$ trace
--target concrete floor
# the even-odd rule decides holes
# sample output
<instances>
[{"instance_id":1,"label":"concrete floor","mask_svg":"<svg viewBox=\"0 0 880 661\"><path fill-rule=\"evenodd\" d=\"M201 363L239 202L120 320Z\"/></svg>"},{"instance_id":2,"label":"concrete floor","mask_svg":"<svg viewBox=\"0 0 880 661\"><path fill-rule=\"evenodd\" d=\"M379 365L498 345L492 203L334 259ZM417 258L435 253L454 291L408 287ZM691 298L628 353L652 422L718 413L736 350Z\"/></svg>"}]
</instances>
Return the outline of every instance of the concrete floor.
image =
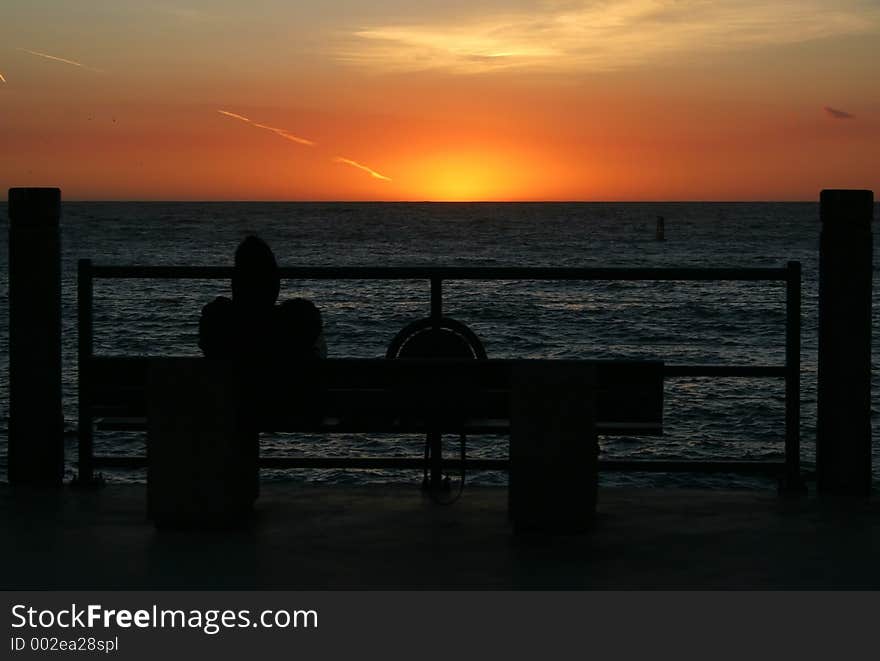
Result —
<instances>
[{"instance_id":1,"label":"concrete floor","mask_svg":"<svg viewBox=\"0 0 880 661\"><path fill-rule=\"evenodd\" d=\"M601 489L597 527L588 534L547 537L513 537L507 523L507 489L469 487L457 505L438 507L412 486L331 487L273 483L263 485L255 519L244 529L228 531L158 531L145 520L145 487L136 485L109 485L97 491L62 490L46 493L0 486L0 514L6 531L0 552L0 587L5 589L122 588L390 589L509 588L646 589L879 588L880 577L880 502L820 503L813 497L781 498L772 492L680 490Z\"/></svg>"}]
</instances>

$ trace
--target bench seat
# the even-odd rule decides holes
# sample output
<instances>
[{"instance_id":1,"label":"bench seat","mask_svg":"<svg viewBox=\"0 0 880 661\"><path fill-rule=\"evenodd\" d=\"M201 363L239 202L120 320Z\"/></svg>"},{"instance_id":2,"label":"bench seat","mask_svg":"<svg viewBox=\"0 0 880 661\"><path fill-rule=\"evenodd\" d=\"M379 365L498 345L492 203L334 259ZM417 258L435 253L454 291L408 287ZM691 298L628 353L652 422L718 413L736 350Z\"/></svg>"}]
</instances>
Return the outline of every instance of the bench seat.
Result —
<instances>
[{"instance_id":1,"label":"bench seat","mask_svg":"<svg viewBox=\"0 0 880 661\"><path fill-rule=\"evenodd\" d=\"M252 407L258 411L258 431L316 433L421 433L429 430L489 434L508 434L510 430L509 398L512 368L521 360L439 361L364 359L329 359L302 363L241 366L241 382L247 384ZM662 435L663 391L663 363L659 361L552 361L556 363L590 364L595 370L596 410L596 431L599 435L652 436ZM89 362L85 400L99 430L136 431L146 429L146 388L151 357L95 357Z\"/></svg>"}]
</instances>

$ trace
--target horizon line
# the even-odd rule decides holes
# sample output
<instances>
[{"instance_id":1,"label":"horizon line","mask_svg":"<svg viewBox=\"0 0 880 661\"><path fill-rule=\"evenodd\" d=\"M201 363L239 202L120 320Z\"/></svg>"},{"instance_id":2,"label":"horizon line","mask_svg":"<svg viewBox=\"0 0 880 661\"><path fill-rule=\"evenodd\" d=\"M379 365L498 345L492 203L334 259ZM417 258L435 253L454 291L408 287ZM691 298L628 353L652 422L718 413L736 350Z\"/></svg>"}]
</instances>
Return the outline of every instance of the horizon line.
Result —
<instances>
[{"instance_id":1,"label":"horizon line","mask_svg":"<svg viewBox=\"0 0 880 661\"><path fill-rule=\"evenodd\" d=\"M427 199L395 200L333 199L183 199L163 199L109 198L97 199L75 198L62 198L62 202L93 203L139 203L240 204L248 203L279 204L744 204L767 203L818 203L819 199L818 195L813 199L745 199L741 200L725 199L628 200L624 199L605 199L595 200L587 199L511 200L436 200ZM874 202L880 204L880 198Z\"/></svg>"}]
</instances>

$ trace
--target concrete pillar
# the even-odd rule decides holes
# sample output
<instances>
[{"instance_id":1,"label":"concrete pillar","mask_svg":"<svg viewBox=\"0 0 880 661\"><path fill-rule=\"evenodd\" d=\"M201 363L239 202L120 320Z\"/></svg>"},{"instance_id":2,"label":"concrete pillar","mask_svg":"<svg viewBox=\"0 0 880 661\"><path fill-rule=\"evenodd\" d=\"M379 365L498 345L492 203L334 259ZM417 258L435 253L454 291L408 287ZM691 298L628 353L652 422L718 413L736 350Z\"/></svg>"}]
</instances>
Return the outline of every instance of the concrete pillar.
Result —
<instances>
[{"instance_id":1,"label":"concrete pillar","mask_svg":"<svg viewBox=\"0 0 880 661\"><path fill-rule=\"evenodd\" d=\"M147 386L148 427L147 434L148 471L147 475L148 515L158 526L205 527L236 525L246 518L255 498L258 475L258 437L241 429L239 377L232 363L198 358L156 358L151 360Z\"/></svg>"},{"instance_id":2,"label":"concrete pillar","mask_svg":"<svg viewBox=\"0 0 880 661\"><path fill-rule=\"evenodd\" d=\"M872 240L873 192L866 190L824 190L821 194L821 231L820 246L817 453L817 487L820 494L833 495L868 496L871 483L871 338Z\"/></svg>"},{"instance_id":3,"label":"concrete pillar","mask_svg":"<svg viewBox=\"0 0 880 661\"><path fill-rule=\"evenodd\" d=\"M63 417L61 402L61 297L60 274L60 190L56 188L11 188L8 195L9 227L9 294L10 408L8 458L8 475L11 484L62 485L64 470Z\"/></svg>"},{"instance_id":4,"label":"concrete pillar","mask_svg":"<svg viewBox=\"0 0 880 661\"><path fill-rule=\"evenodd\" d=\"M565 533L585 531L591 526L595 515L597 491L598 449L594 420L596 384L594 366L558 361L523 361L514 366L512 376L509 505L511 522L515 532L551 532Z\"/></svg>"}]
</instances>

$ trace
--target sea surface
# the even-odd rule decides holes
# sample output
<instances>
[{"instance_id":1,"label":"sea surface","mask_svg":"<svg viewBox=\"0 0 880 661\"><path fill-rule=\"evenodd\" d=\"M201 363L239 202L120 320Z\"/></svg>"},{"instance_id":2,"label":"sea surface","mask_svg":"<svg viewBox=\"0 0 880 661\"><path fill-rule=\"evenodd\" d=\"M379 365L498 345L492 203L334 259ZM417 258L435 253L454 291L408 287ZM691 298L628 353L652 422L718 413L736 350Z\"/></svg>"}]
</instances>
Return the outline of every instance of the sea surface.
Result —
<instances>
[{"instance_id":1,"label":"sea surface","mask_svg":"<svg viewBox=\"0 0 880 661\"><path fill-rule=\"evenodd\" d=\"M781 267L793 259L803 263L802 448L804 464L814 463L817 327L818 205L813 203L334 203L65 203L63 209L63 376L68 478L73 476L76 453L76 263L80 257L115 265L230 265L237 242L254 232L271 244L280 265L346 266L735 267ZM444 312L472 327L492 358L659 358L670 364L782 365L784 361L785 290L782 282L600 282L497 281L445 283ZM658 438L605 438L601 445L604 458L777 460L783 457L784 391L782 379L668 379L665 388L665 435ZM202 305L230 291L224 281L99 280L95 290L95 350L97 354L197 355L197 324ZM323 311L329 352L331 357L380 357L401 327L429 313L429 287L422 281L284 281L281 297L311 297ZM265 435L261 442L266 455L421 455L422 438L357 435L337 436ZM8 415L8 225L5 206L0 213L0 480L5 480ZM602 476L605 484L749 487L769 482L733 475L621 473ZM348 483L419 480L418 471L264 471L263 478ZM144 437L134 433L98 433L96 452L119 455L144 453ZM506 457L504 438L469 438L469 456ZM468 481L501 484L507 478L498 472L468 475ZM143 472L108 472L112 481L144 480ZM666 218L666 242L655 241L655 218ZM880 460L875 449L875 480L880 472ZM880 314L875 285L874 322ZM880 391L874 378L875 407Z\"/></svg>"}]
</instances>

